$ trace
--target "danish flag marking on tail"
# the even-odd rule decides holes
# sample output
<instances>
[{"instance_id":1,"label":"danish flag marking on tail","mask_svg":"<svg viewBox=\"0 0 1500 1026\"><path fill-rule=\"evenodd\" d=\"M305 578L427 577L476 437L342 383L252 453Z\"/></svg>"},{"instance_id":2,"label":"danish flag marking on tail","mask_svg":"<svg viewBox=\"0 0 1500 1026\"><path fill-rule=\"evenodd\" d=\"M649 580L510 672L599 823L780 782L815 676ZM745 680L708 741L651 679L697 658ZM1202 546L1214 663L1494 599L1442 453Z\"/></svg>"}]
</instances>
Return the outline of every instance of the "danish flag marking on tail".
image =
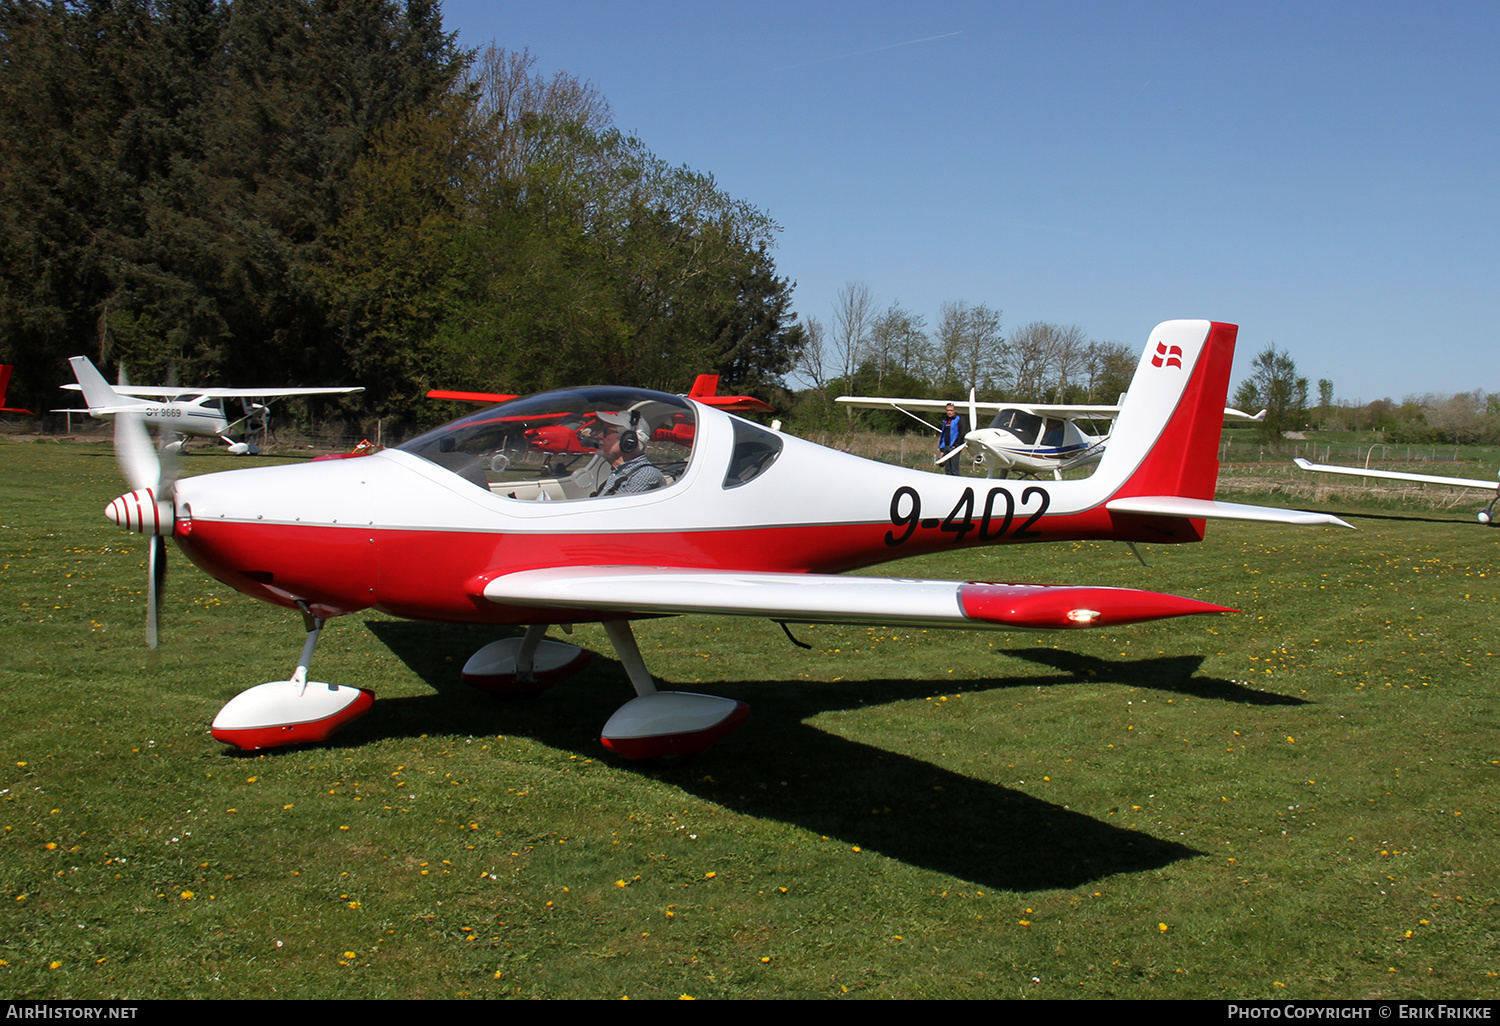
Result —
<instances>
[{"instance_id":1,"label":"danish flag marking on tail","mask_svg":"<svg viewBox=\"0 0 1500 1026\"><path fill-rule=\"evenodd\" d=\"M1181 360L1182 354L1180 346L1174 345L1169 347L1164 342L1158 342L1156 346L1156 353L1151 360L1152 365L1159 368L1163 366L1182 368Z\"/></svg>"}]
</instances>

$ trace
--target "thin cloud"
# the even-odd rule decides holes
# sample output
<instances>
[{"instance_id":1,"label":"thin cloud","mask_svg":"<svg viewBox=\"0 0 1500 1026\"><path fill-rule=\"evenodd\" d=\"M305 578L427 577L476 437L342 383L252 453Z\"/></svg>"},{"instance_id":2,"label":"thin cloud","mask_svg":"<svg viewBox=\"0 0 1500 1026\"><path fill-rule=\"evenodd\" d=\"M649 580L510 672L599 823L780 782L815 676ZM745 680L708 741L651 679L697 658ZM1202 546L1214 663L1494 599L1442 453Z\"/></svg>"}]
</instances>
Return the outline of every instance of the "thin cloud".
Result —
<instances>
[{"instance_id":1,"label":"thin cloud","mask_svg":"<svg viewBox=\"0 0 1500 1026\"><path fill-rule=\"evenodd\" d=\"M775 70L784 71L799 69L875 53L906 46L915 45L951 37L962 34L961 30L942 34L894 43L840 55L823 58L783 67Z\"/></svg>"}]
</instances>

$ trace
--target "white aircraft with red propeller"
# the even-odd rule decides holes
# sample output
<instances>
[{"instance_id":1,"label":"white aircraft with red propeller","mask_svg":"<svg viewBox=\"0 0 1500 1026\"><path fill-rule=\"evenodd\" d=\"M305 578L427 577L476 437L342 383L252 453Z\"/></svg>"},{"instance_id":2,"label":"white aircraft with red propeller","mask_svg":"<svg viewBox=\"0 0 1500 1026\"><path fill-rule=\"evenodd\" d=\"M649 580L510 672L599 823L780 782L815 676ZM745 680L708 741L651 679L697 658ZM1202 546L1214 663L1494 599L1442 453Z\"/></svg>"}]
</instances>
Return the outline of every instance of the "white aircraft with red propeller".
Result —
<instances>
[{"instance_id":1,"label":"white aircraft with red propeller","mask_svg":"<svg viewBox=\"0 0 1500 1026\"><path fill-rule=\"evenodd\" d=\"M1495 490L1496 494L1477 514L1478 523L1489 526L1493 523L1495 506L1500 499L1500 480L1490 481L1392 471L1373 470L1325 464L1315 464L1305 458L1297 457L1293 461L1303 471L1445 486L1463 489Z\"/></svg>"},{"instance_id":2,"label":"white aircraft with red propeller","mask_svg":"<svg viewBox=\"0 0 1500 1026\"><path fill-rule=\"evenodd\" d=\"M251 439L232 437L264 426L268 408L263 400L288 397L348 394L363 391L361 386L256 388L160 386L131 386L123 381L112 387L86 356L69 358L77 382L59 387L82 392L88 407L79 409L59 409L52 412L86 413L97 419L112 419L121 412L139 417L147 424L169 434L219 438L233 455L258 454L260 449Z\"/></svg>"},{"instance_id":3,"label":"white aircraft with red propeller","mask_svg":"<svg viewBox=\"0 0 1500 1026\"><path fill-rule=\"evenodd\" d=\"M410 619L526 628L523 635L485 645L464 666L465 681L490 691L537 690L581 669L588 652L545 636L550 625L601 622L636 692L602 727L603 745L629 759L669 757L702 751L746 717L743 702L657 688L635 644L631 620L675 614L731 614L798 622L1013 630L1071 630L1230 610L1204 601L1134 589L840 576L845 571L912 555L985 544L1095 538L1164 543L1198 541L1208 516L1298 524L1343 524L1333 516L1215 501L1217 450L1237 328L1201 320L1167 322L1154 329L1098 471L1086 479L1040 483L1000 482L978 487L964 480L865 460L766 428L691 399L627 387L588 387L521 397L455 421L397 447L336 460L231 471L173 481L135 417L117 416L117 448L132 489L107 508L110 520L151 536L150 641L166 536L207 573L246 594L302 612L308 637L291 677L254 686L226 703L211 725L214 737L244 749L318 741L368 708L374 696L358 687L309 681L308 668L325 620L371 608ZM547 439L576 437L590 441L575 453L569 440L548 452ZM654 468L643 478L628 475L643 462ZM1154 354L1181 354L1168 366ZM650 490L618 487L627 478Z\"/></svg>"}]
</instances>

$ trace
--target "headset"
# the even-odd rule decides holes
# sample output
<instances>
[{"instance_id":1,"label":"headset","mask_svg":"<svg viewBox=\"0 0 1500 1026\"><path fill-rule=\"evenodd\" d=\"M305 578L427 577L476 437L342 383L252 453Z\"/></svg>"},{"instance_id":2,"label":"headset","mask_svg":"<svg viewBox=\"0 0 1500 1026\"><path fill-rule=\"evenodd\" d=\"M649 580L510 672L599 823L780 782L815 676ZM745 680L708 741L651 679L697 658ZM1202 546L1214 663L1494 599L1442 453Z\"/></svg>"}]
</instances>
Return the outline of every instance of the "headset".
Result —
<instances>
[{"instance_id":1,"label":"headset","mask_svg":"<svg viewBox=\"0 0 1500 1026\"><path fill-rule=\"evenodd\" d=\"M638 450L640 446L640 414L638 410L630 410L629 430L622 430L619 442L619 447L622 453L628 456Z\"/></svg>"}]
</instances>

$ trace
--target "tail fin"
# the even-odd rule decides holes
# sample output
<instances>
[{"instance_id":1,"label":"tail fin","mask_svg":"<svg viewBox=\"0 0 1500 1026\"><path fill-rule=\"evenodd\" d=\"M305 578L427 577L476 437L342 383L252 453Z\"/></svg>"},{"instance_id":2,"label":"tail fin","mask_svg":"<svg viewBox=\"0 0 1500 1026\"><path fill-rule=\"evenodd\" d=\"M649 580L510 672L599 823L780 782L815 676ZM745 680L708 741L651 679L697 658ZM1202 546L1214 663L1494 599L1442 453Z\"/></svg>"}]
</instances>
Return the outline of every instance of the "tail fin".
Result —
<instances>
[{"instance_id":1,"label":"tail fin","mask_svg":"<svg viewBox=\"0 0 1500 1026\"><path fill-rule=\"evenodd\" d=\"M13 366L0 364L0 412L14 412L32 415L32 411L21 408L11 408L6 405L6 397L8 390L8 386L13 370Z\"/></svg>"},{"instance_id":2,"label":"tail fin","mask_svg":"<svg viewBox=\"0 0 1500 1026\"><path fill-rule=\"evenodd\" d=\"M1198 320L1165 321L1153 330L1095 476L1109 497L1104 506L1116 517L1154 517L1163 541L1202 538L1204 517L1304 524L1350 525L1331 515L1214 501L1219 465L1218 454L1237 331L1236 325Z\"/></svg>"},{"instance_id":3,"label":"tail fin","mask_svg":"<svg viewBox=\"0 0 1500 1026\"><path fill-rule=\"evenodd\" d=\"M69 362L77 380L83 391L87 405L92 409L113 407L121 404L121 398L107 382L88 358L80 356L71 358Z\"/></svg>"},{"instance_id":4,"label":"tail fin","mask_svg":"<svg viewBox=\"0 0 1500 1026\"><path fill-rule=\"evenodd\" d=\"M1211 500L1217 481L1219 443L1237 333L1236 325L1196 320L1162 322L1152 332L1111 433L1110 441L1096 474L1118 484L1111 496L1170 495Z\"/></svg>"}]
</instances>

